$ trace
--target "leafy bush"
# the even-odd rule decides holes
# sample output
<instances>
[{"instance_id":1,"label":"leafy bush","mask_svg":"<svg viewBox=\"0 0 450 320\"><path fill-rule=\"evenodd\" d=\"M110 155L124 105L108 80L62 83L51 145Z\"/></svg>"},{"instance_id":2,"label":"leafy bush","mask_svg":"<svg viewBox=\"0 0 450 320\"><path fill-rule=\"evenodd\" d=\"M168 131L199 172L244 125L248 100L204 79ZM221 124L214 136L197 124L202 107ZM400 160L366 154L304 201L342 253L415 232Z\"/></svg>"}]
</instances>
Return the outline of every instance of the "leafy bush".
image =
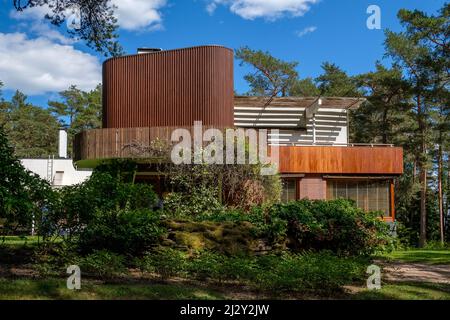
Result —
<instances>
[{"instance_id":1,"label":"leafy bush","mask_svg":"<svg viewBox=\"0 0 450 320\"><path fill-rule=\"evenodd\" d=\"M90 254L85 257L80 259L79 263L80 267L82 273L85 272L92 275L100 277L104 279L108 279L122 275L127 273L127 269L125 265L125 257L105 250L101 250L99 251L95 250L92 254Z\"/></svg>"},{"instance_id":2,"label":"leafy bush","mask_svg":"<svg viewBox=\"0 0 450 320\"><path fill-rule=\"evenodd\" d=\"M360 279L364 273L364 264L353 258L346 258L338 257L328 252L322 252L318 253L307 253L299 255L295 255L285 254L280 257L274 256L264 257L263 270L257 274L257 283L262 289L271 290L304 291L311 290L329 292L339 290L343 285L351 283L355 280Z\"/></svg>"},{"instance_id":3,"label":"leafy bush","mask_svg":"<svg viewBox=\"0 0 450 320\"><path fill-rule=\"evenodd\" d=\"M338 290L344 285L363 278L367 261L361 258L348 257L344 258L325 251L319 253L309 252L302 254L294 254L286 253L279 255L256 256L252 257L246 256L228 256L209 251L203 251L190 256L182 252L172 249L162 249L148 254L140 261L141 269L150 272L155 272L165 279L174 276L182 276L199 280L228 281L238 280L242 284L246 284L259 289L268 290L303 291L314 290L324 292L329 292Z\"/></svg>"},{"instance_id":4,"label":"leafy bush","mask_svg":"<svg viewBox=\"0 0 450 320\"><path fill-rule=\"evenodd\" d=\"M185 217L201 215L208 215L223 211L224 209L223 205L220 203L218 193L217 195L217 190L204 187L193 187L188 193L184 192L174 192L167 195L164 200L164 210L167 215L175 217Z\"/></svg>"},{"instance_id":5,"label":"leafy bush","mask_svg":"<svg viewBox=\"0 0 450 320\"><path fill-rule=\"evenodd\" d=\"M152 210L157 201L157 197L151 185L141 184L135 184L122 181L120 176L106 172L100 171L95 173L85 182L78 185L65 187L60 190L60 206L58 219L53 219L55 224L61 224L61 229L71 235L76 234L81 231L83 227L91 222L95 217L98 212L109 212L115 210L139 210L143 209Z\"/></svg>"},{"instance_id":6,"label":"leafy bush","mask_svg":"<svg viewBox=\"0 0 450 320\"><path fill-rule=\"evenodd\" d=\"M172 276L181 275L185 271L186 267L186 254L180 251L174 249L168 248L161 248L149 253L137 263L142 271L145 271L159 274L161 278L166 279Z\"/></svg>"},{"instance_id":7,"label":"leafy bush","mask_svg":"<svg viewBox=\"0 0 450 320\"><path fill-rule=\"evenodd\" d=\"M119 210L121 211L98 212L90 223L81 231L78 244L82 252L88 252L95 248L98 250L103 249L122 254L127 254L138 255L149 249L157 243L160 236L164 233L165 229L161 226L159 214L146 210Z\"/></svg>"},{"instance_id":8,"label":"leafy bush","mask_svg":"<svg viewBox=\"0 0 450 320\"><path fill-rule=\"evenodd\" d=\"M272 206L268 215L269 235L277 241L283 234L283 221L286 222L285 236L291 249L297 251L312 249L317 250L330 250L340 255L349 255L370 254L391 244L392 239L389 235L389 228L386 223L380 220L378 213L368 213L356 207L353 202L346 200L318 201L301 200Z\"/></svg>"}]
</instances>

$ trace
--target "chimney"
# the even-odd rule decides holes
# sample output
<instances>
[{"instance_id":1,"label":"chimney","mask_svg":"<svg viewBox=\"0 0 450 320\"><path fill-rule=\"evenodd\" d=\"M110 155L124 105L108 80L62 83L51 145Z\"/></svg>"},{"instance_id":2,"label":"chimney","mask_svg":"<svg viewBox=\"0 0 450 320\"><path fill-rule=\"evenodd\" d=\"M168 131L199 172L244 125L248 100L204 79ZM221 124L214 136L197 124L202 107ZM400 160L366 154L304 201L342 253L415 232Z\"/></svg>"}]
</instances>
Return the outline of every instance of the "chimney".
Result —
<instances>
[{"instance_id":1,"label":"chimney","mask_svg":"<svg viewBox=\"0 0 450 320\"><path fill-rule=\"evenodd\" d=\"M58 152L59 158L67 158L67 134L66 129L62 128L59 131L59 135Z\"/></svg>"},{"instance_id":2,"label":"chimney","mask_svg":"<svg viewBox=\"0 0 450 320\"><path fill-rule=\"evenodd\" d=\"M137 51L138 54L143 54L159 52L164 51L160 48L138 48Z\"/></svg>"}]
</instances>

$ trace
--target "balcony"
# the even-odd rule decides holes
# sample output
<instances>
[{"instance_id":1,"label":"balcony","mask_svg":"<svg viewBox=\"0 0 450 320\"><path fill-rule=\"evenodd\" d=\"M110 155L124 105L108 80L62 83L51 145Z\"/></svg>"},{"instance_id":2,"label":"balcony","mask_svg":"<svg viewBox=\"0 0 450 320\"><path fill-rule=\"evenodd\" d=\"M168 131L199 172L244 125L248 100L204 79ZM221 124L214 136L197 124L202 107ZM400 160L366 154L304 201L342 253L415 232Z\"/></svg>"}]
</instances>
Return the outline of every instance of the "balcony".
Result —
<instances>
[{"instance_id":1,"label":"balcony","mask_svg":"<svg viewBox=\"0 0 450 320\"><path fill-rule=\"evenodd\" d=\"M286 174L296 174L300 173L342 175L399 175L403 173L403 149L389 145L367 145L363 144L333 145L318 145L306 145L280 146L279 152L280 156L280 172ZM79 168L88 168L95 167L100 160L126 158L139 159L147 156L139 150L139 146L149 146L151 142L157 140L170 141L172 131L177 127L147 127L145 128L117 128L89 130L76 135L74 143L74 160ZM185 128L192 133L192 128ZM210 127L204 126L204 131Z\"/></svg>"}]
</instances>

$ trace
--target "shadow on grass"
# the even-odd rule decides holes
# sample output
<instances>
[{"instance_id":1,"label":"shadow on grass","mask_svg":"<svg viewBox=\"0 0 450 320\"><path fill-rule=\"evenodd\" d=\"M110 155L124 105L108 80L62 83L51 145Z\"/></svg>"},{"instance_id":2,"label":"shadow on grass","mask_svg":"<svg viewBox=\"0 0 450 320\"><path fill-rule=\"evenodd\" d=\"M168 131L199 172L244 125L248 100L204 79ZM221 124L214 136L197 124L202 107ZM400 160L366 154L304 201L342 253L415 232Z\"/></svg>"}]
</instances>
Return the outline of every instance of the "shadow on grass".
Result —
<instances>
[{"instance_id":1,"label":"shadow on grass","mask_svg":"<svg viewBox=\"0 0 450 320\"><path fill-rule=\"evenodd\" d=\"M96 300L109 299L124 300L155 299L153 300L164 299L172 300L181 299L193 299L197 300L220 299L226 298L221 293L206 289L186 285L160 284L143 283L139 284L111 284L93 281L83 281L81 290L77 291L73 291L66 288L66 281L59 279L41 279L37 280L27 279L6 279L0 279L0 300L35 300L39 299L62 300Z\"/></svg>"}]
</instances>

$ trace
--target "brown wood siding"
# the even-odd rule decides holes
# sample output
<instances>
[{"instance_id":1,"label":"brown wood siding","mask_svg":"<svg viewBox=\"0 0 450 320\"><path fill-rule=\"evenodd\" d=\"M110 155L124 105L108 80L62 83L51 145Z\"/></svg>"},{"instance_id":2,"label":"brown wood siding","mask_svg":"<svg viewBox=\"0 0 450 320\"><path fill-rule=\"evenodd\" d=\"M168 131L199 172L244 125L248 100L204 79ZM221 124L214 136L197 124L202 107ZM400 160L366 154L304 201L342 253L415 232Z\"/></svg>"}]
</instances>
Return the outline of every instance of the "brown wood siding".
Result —
<instances>
[{"instance_id":1,"label":"brown wood siding","mask_svg":"<svg viewBox=\"0 0 450 320\"><path fill-rule=\"evenodd\" d=\"M396 147L347 147L325 146L302 146L286 147L282 146L279 151L280 157L280 164L279 168L281 173L310 173L333 174L388 174L397 175L403 173L403 149Z\"/></svg>"},{"instance_id":2,"label":"brown wood siding","mask_svg":"<svg viewBox=\"0 0 450 320\"><path fill-rule=\"evenodd\" d=\"M204 125L233 126L233 99L234 95L233 80L233 51L224 47L214 46L203 46L190 48L127 56L109 59L103 64L103 128L114 128L176 126L192 126L195 121L202 121Z\"/></svg>"}]
</instances>

